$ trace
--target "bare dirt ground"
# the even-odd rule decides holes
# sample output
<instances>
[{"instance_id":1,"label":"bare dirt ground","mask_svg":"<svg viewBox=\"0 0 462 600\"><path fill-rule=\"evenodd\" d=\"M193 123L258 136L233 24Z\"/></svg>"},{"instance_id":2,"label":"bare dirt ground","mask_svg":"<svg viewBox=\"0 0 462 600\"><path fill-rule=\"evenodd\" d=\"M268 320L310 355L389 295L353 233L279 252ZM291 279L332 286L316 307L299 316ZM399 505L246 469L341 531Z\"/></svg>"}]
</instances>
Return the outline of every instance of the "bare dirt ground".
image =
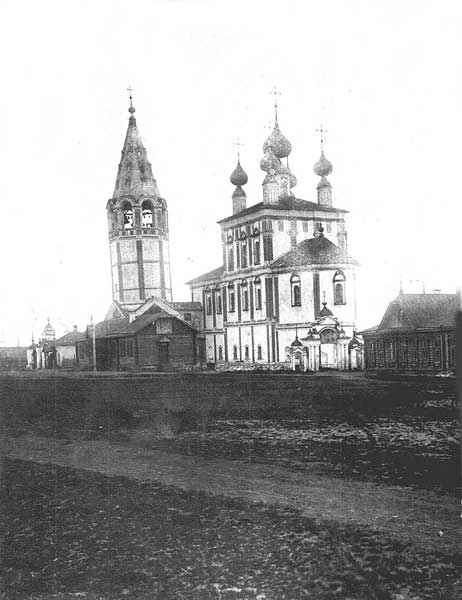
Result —
<instances>
[{"instance_id":1,"label":"bare dirt ground","mask_svg":"<svg viewBox=\"0 0 462 600\"><path fill-rule=\"evenodd\" d=\"M459 437L454 382L427 378L371 378L356 374L308 376L264 374L110 375L27 373L20 376L0 376L0 425L3 462L1 494L4 581L0 596L3 600L124 600L293 600L313 598L320 600L455 600L462 593L459 512L460 468Z\"/></svg>"},{"instance_id":2,"label":"bare dirt ground","mask_svg":"<svg viewBox=\"0 0 462 600\"><path fill-rule=\"evenodd\" d=\"M434 549L457 550L461 538L458 501L453 497L396 486L381 486L367 482L356 482L307 473L299 473L273 466L249 464L242 461L188 457L168 452L136 448L104 441L83 441L75 442L32 436L22 436L4 440L3 452L6 457L94 471L108 475L124 476L143 481L155 481L185 490L198 490L213 494L296 508L304 515L313 519L332 520L347 524L358 524L385 531L404 541Z\"/></svg>"}]
</instances>

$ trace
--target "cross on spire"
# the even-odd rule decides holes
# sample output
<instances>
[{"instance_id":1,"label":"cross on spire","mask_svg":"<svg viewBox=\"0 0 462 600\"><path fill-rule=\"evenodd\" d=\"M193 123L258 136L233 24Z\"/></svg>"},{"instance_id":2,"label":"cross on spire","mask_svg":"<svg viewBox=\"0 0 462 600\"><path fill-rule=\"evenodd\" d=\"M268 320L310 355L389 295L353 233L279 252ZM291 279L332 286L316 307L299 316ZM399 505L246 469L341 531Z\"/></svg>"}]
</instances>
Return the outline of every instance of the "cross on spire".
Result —
<instances>
[{"instance_id":1,"label":"cross on spire","mask_svg":"<svg viewBox=\"0 0 462 600\"><path fill-rule=\"evenodd\" d=\"M324 134L327 133L327 130L323 128L323 126L321 123L320 128L321 129L316 129L316 132L319 133L320 133L321 147L323 147L324 139Z\"/></svg>"},{"instance_id":2,"label":"cross on spire","mask_svg":"<svg viewBox=\"0 0 462 600\"><path fill-rule=\"evenodd\" d=\"M135 109L133 106L133 99L132 95L133 89L130 85L127 89L127 91L129 92L129 96L130 106L129 111L132 115L135 111Z\"/></svg>"},{"instance_id":3,"label":"cross on spire","mask_svg":"<svg viewBox=\"0 0 462 600\"><path fill-rule=\"evenodd\" d=\"M273 91L271 92L274 97L275 118L275 119L277 123L277 114L278 102L277 97L280 96L281 96L281 94L277 89L276 87L273 87Z\"/></svg>"},{"instance_id":4,"label":"cross on spire","mask_svg":"<svg viewBox=\"0 0 462 600\"><path fill-rule=\"evenodd\" d=\"M237 148L238 161L240 158L240 149L244 144L243 145L240 141L240 139L238 136L236 143L235 141L233 145Z\"/></svg>"}]
</instances>

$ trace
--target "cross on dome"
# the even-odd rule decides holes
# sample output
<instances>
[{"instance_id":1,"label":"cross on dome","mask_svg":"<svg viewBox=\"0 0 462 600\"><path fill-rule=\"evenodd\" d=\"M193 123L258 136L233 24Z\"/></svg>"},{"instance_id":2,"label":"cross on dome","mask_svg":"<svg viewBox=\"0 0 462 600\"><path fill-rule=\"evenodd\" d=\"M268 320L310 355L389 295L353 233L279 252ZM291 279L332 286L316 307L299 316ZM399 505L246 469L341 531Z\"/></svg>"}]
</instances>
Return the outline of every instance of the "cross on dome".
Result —
<instances>
[{"instance_id":1,"label":"cross on dome","mask_svg":"<svg viewBox=\"0 0 462 600\"><path fill-rule=\"evenodd\" d=\"M128 93L129 91L129 96L130 106L128 110L132 115L134 113L136 109L133 106L133 99L132 95L133 89L130 85L127 89Z\"/></svg>"},{"instance_id":2,"label":"cross on dome","mask_svg":"<svg viewBox=\"0 0 462 600\"><path fill-rule=\"evenodd\" d=\"M323 128L323 126L321 123L320 128L321 129L316 129L316 132L321 134L320 135L321 147L323 147L324 141L324 134L327 133L327 130Z\"/></svg>"}]
</instances>

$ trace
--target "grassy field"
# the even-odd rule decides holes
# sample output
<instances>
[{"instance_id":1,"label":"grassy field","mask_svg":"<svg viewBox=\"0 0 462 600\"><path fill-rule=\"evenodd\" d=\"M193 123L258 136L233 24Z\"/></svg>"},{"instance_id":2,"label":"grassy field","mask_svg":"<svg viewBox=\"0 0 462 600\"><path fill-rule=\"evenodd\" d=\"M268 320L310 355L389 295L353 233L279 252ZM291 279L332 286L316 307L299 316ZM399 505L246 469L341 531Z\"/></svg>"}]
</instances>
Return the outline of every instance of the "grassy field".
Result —
<instances>
[{"instance_id":1,"label":"grassy field","mask_svg":"<svg viewBox=\"0 0 462 600\"><path fill-rule=\"evenodd\" d=\"M364 527L340 525L334 522L315 522L290 509L251 504L244 501L212 497L200 492L186 492L153 483L134 482L122 477L108 477L98 474L27 462L7 460L4 467L2 492L4 524L3 559L4 573L2 598L10 600L42 600L83 598L89 600L119 600L127 598L138 600L288 600L301 599L456 600L462 590L457 580L461 565L460 553L439 553L416 548Z\"/></svg>"},{"instance_id":2,"label":"grassy field","mask_svg":"<svg viewBox=\"0 0 462 600\"><path fill-rule=\"evenodd\" d=\"M242 500L220 499L201 492L183 491L163 485L8 459L2 475L4 598L14 600L84 599L95 600L141 599L295 600L299 598L407 600L456 599L462 591L456 580L461 554L429 552L364 527L312 521L291 509L254 505ZM382 379L351 375L310 376L230 373L148 376L101 376L36 374L0 378L0 418L3 432L10 438L26 433L66 440L107 440L131 446L147 447L190 456L227 458L351 480L370 481L382 486L397 484L454 496L460 488L460 462L454 381L428 378Z\"/></svg>"}]
</instances>

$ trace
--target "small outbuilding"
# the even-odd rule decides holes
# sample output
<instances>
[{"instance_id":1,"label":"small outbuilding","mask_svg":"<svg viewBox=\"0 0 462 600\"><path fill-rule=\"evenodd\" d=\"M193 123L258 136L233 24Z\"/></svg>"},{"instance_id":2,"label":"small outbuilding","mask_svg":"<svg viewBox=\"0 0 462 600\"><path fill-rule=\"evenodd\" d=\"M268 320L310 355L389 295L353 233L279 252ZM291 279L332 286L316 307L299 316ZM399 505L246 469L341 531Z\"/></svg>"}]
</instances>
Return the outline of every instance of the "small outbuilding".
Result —
<instances>
[{"instance_id":1,"label":"small outbuilding","mask_svg":"<svg viewBox=\"0 0 462 600\"><path fill-rule=\"evenodd\" d=\"M96 366L98 370L118 370L147 369L161 371L192 368L196 365L205 362L204 337L171 306L159 299L150 298L138 309L131 312L115 301L111 306L104 321L95 324L93 333L93 325L88 326L85 339L76 342L76 360L79 368L91 368L93 364L93 334L96 353Z\"/></svg>"},{"instance_id":2,"label":"small outbuilding","mask_svg":"<svg viewBox=\"0 0 462 600\"><path fill-rule=\"evenodd\" d=\"M456 315L461 306L459 294L407 294L401 293L389 305L379 325L360 332L364 338L365 362L366 370L390 370L402 372L445 372L455 369L455 343Z\"/></svg>"}]
</instances>

